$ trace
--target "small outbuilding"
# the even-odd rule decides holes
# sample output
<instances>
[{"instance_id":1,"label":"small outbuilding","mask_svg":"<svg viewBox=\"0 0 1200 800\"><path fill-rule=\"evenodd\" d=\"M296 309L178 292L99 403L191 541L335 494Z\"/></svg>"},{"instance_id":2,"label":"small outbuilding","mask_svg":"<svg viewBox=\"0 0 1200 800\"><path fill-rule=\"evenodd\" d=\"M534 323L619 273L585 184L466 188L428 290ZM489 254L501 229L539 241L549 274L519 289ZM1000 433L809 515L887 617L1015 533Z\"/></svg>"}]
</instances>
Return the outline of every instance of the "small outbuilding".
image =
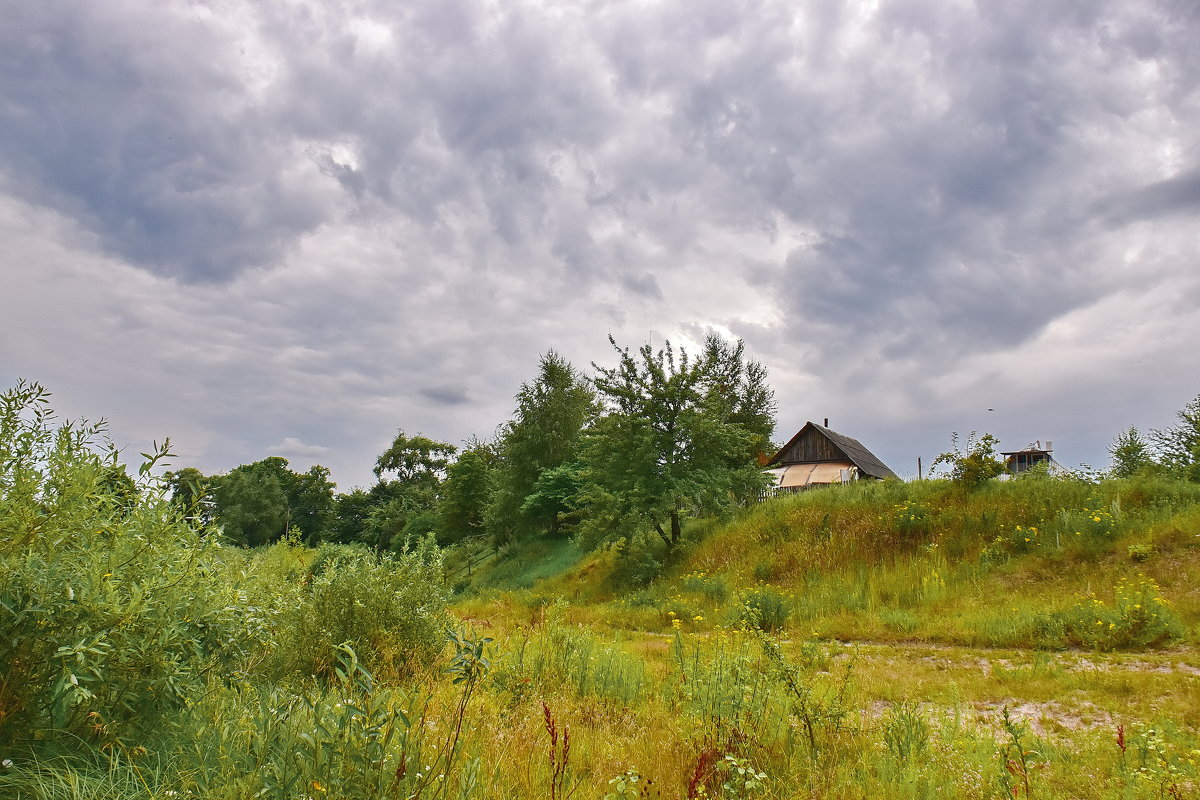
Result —
<instances>
[{"instance_id":1,"label":"small outbuilding","mask_svg":"<svg viewBox=\"0 0 1200 800\"><path fill-rule=\"evenodd\" d=\"M1029 445L1025 449L1018 451L1004 452L1000 454L1005 457L1006 470L1013 475L1019 475L1038 465L1044 463L1051 472L1059 472L1061 468L1053 457L1053 443L1048 440L1043 448L1042 442L1038 441Z\"/></svg>"},{"instance_id":2,"label":"small outbuilding","mask_svg":"<svg viewBox=\"0 0 1200 800\"><path fill-rule=\"evenodd\" d=\"M772 494L800 491L811 487L843 483L858 479L876 479L897 478L896 474L858 440L830 430L827 425L820 425L810 421L766 463L765 470L776 478Z\"/></svg>"}]
</instances>

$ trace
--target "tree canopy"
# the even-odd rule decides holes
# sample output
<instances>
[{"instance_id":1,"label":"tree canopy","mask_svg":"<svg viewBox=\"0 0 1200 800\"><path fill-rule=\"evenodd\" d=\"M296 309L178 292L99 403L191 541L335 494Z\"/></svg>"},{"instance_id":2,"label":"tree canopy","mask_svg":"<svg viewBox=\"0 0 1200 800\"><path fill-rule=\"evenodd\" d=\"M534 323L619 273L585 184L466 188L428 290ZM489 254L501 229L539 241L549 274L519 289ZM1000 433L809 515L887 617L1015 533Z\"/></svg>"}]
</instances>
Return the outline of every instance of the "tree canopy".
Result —
<instances>
[{"instance_id":1,"label":"tree canopy","mask_svg":"<svg viewBox=\"0 0 1200 800\"><path fill-rule=\"evenodd\" d=\"M607 410L588 431L583 448L582 501L588 513L581 532L586 543L597 544L651 528L672 548L681 540L683 518L689 514L722 510L764 482L755 456L757 448L769 438L773 397L760 364L745 361L743 344L730 345L714 334L708 337L699 357L693 357L683 348L675 349L668 340L657 352L647 343L634 353L609 339L619 358L616 367L595 367L594 385Z\"/></svg>"},{"instance_id":2,"label":"tree canopy","mask_svg":"<svg viewBox=\"0 0 1200 800\"><path fill-rule=\"evenodd\" d=\"M523 383L516 397L517 405L513 420L507 424L501 434L494 480L495 490L487 513L487 522L496 543L501 544L512 539L519 530L555 531L568 509L566 498L560 497L556 502L543 492L536 502L530 502L544 476L577 457L584 429L600 411L595 393L584 378L559 354L551 350L540 358L538 376L531 382Z\"/></svg>"}]
</instances>

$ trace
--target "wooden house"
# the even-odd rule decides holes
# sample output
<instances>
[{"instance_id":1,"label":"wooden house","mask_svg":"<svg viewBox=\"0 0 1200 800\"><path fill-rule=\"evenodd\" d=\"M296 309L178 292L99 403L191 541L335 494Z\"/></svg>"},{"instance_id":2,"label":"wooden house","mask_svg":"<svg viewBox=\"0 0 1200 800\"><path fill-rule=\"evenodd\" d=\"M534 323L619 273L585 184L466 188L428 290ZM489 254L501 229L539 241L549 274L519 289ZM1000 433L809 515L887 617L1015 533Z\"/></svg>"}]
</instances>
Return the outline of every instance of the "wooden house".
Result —
<instances>
[{"instance_id":1,"label":"wooden house","mask_svg":"<svg viewBox=\"0 0 1200 800\"><path fill-rule=\"evenodd\" d=\"M774 493L799 491L814 486L837 484L859 479L876 479L897 478L894 472L857 440L830 430L826 425L819 425L810 421L766 463L766 471L775 477Z\"/></svg>"},{"instance_id":2,"label":"wooden house","mask_svg":"<svg viewBox=\"0 0 1200 800\"><path fill-rule=\"evenodd\" d=\"M1020 451L1002 452L1001 455L1005 457L1005 463L1007 471L1014 475L1020 474L1039 464L1045 463L1052 473L1061 471L1061 468L1052 456L1053 449L1052 442L1047 441L1044 448L1039 440Z\"/></svg>"}]
</instances>

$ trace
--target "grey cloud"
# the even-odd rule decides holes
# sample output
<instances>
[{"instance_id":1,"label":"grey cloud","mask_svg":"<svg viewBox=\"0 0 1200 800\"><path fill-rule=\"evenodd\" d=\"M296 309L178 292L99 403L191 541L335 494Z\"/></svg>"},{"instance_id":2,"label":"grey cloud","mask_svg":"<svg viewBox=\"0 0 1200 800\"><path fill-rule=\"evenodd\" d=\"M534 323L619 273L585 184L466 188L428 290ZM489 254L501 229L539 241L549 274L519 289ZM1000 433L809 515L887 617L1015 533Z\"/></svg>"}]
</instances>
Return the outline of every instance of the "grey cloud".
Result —
<instances>
[{"instance_id":1,"label":"grey cloud","mask_svg":"<svg viewBox=\"0 0 1200 800\"><path fill-rule=\"evenodd\" d=\"M466 404L472 401L470 395L465 387L456 385L425 386L417 390L420 395L438 404L450 406Z\"/></svg>"},{"instance_id":2,"label":"grey cloud","mask_svg":"<svg viewBox=\"0 0 1200 800\"><path fill-rule=\"evenodd\" d=\"M283 440L345 442L378 453L371 427L423 429L452 441L489 427L546 346L575 347L581 364L604 352L604 334L716 323L740 331L784 366L780 378L829 397L865 386L897 408L931 407L940 386L930 382L973 354L1010 352L1121 288L1143 284L1147 269L1170 275L1194 254L1194 241L1179 232L1200 204L1197 16L1173 2L956 4L900 0L869 14L840 2L677 0L651 4L553 5L446 0L193 4L64 2L16 5L0 34L0 171L5 192L62 215L81 242L95 235L108 253L158 278L192 311L201 348L178 345L162 374L198 373L220 394L205 418L262 448ZM284 408L287 419L249 424L246 408Z\"/></svg>"},{"instance_id":3,"label":"grey cloud","mask_svg":"<svg viewBox=\"0 0 1200 800\"><path fill-rule=\"evenodd\" d=\"M663 293L653 274L644 272L639 274L626 274L621 277L620 282L624 288L635 294L648 299L660 301L664 299Z\"/></svg>"},{"instance_id":4,"label":"grey cloud","mask_svg":"<svg viewBox=\"0 0 1200 800\"><path fill-rule=\"evenodd\" d=\"M1100 212L1115 224L1127 224L1134 221L1152 219L1173 215L1195 215L1200 212L1200 165L1163 180L1155 182L1120 197L1107 199L1099 205Z\"/></svg>"},{"instance_id":5,"label":"grey cloud","mask_svg":"<svg viewBox=\"0 0 1200 800\"><path fill-rule=\"evenodd\" d=\"M153 270L195 280L219 280L247 267L270 264L289 247L294 237L313 228L324 217L317 198L305 191L303 178L289 173L284 158L234 76L219 67L238 58L232 44L210 26L170 11L76 3L66 10L59 4L22 4L14 9L0 36L6 97L0 122L0 162L26 196L65 210L87 223L111 251Z\"/></svg>"}]
</instances>

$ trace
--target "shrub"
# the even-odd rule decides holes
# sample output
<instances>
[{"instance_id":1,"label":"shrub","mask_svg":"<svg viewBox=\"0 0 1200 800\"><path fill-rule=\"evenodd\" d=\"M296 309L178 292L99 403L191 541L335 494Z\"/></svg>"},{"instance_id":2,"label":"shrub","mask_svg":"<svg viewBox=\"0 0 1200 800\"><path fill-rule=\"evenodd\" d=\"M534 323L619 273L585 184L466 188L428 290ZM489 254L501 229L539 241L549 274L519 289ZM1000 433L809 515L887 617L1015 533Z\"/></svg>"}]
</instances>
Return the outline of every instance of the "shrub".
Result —
<instances>
[{"instance_id":1,"label":"shrub","mask_svg":"<svg viewBox=\"0 0 1200 800\"><path fill-rule=\"evenodd\" d=\"M778 631L785 627L792 612L792 597L765 586L760 586L746 593L742 601L739 621L744 625L768 632Z\"/></svg>"},{"instance_id":2,"label":"shrub","mask_svg":"<svg viewBox=\"0 0 1200 800\"><path fill-rule=\"evenodd\" d=\"M684 576L681 582L681 588L685 591L700 595L706 600L718 604L724 603L730 596L731 590L727 580L721 576L710 576L703 572L693 572Z\"/></svg>"},{"instance_id":3,"label":"shrub","mask_svg":"<svg viewBox=\"0 0 1200 800\"><path fill-rule=\"evenodd\" d=\"M311 576L298 595L276 593L276 597L287 598L288 606L276 611L278 629L266 671L277 677L290 673L308 674L329 674L339 646L348 644L371 670L387 667L402 674L429 664L440 654L449 620L445 608L447 599L442 580L442 554L430 536L410 549L395 555L379 555L353 546L335 545L322 547L314 561Z\"/></svg>"},{"instance_id":4,"label":"shrub","mask_svg":"<svg viewBox=\"0 0 1200 800\"><path fill-rule=\"evenodd\" d=\"M220 800L249 797L360 797L413 796L423 775L407 765L429 763L432 757L422 752L421 712L426 700L378 684L349 648L339 648L331 687L311 683L296 695L276 688L221 688L204 696L187 714L195 737L182 755L191 768L182 775L180 789L167 793Z\"/></svg>"},{"instance_id":5,"label":"shrub","mask_svg":"<svg viewBox=\"0 0 1200 800\"><path fill-rule=\"evenodd\" d=\"M127 478L102 424L68 423L56 427L44 388L22 382L0 396L0 575L0 639L5 645L0 660L0 743L11 743L24 736L42 738L47 730L63 730L105 740L141 736L208 676L232 675L242 668L253 643L234 587L221 577L216 537L203 538L179 516L150 470L167 454L167 445L144 457L137 484Z\"/></svg>"},{"instance_id":6,"label":"shrub","mask_svg":"<svg viewBox=\"0 0 1200 800\"><path fill-rule=\"evenodd\" d=\"M1114 603L1110 606L1092 595L1082 598L1073 606L1057 615L1062 621L1066 638L1072 643L1101 650L1147 647L1161 645L1182 637L1184 628L1161 595L1159 586L1152 580L1142 575L1132 579L1122 577L1114 591Z\"/></svg>"},{"instance_id":7,"label":"shrub","mask_svg":"<svg viewBox=\"0 0 1200 800\"><path fill-rule=\"evenodd\" d=\"M944 466L947 477L955 483L970 488L976 488L1004 472L1004 464L996 456L995 448L999 440L991 434L986 433L978 438L973 430L966 438L965 453L959 449L958 433L952 434L952 449L936 457L932 464L933 471Z\"/></svg>"}]
</instances>

